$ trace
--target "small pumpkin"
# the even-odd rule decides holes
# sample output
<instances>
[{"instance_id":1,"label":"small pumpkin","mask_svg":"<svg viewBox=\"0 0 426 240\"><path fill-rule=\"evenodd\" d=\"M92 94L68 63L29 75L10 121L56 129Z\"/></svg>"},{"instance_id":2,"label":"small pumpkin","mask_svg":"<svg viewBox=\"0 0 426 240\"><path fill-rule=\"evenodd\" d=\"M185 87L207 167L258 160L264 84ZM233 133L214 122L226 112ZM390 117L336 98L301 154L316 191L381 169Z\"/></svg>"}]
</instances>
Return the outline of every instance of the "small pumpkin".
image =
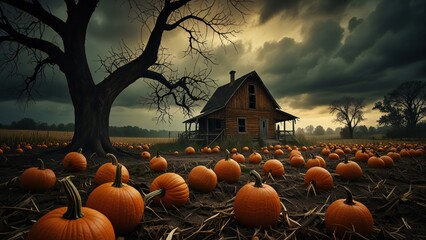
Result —
<instances>
[{"instance_id":1,"label":"small pumpkin","mask_svg":"<svg viewBox=\"0 0 426 240\"><path fill-rule=\"evenodd\" d=\"M159 154L158 150L156 156L151 159L150 162L150 169L155 172L165 172L167 168L167 160Z\"/></svg>"},{"instance_id":2,"label":"small pumpkin","mask_svg":"<svg viewBox=\"0 0 426 240\"><path fill-rule=\"evenodd\" d=\"M115 178L116 174L116 170L118 162L118 160L114 154L110 153L106 153L106 157L111 160L111 162L103 164L103 165L99 167L95 174L94 179L95 184L98 185L109 182L113 182ZM128 169L124 166L122 166L122 180L123 184L128 182L130 178Z\"/></svg>"},{"instance_id":3,"label":"small pumpkin","mask_svg":"<svg viewBox=\"0 0 426 240\"><path fill-rule=\"evenodd\" d=\"M384 164L385 162L385 167L392 167L394 165L394 161L391 157L386 155L383 155L379 157L383 160Z\"/></svg>"},{"instance_id":4,"label":"small pumpkin","mask_svg":"<svg viewBox=\"0 0 426 240\"><path fill-rule=\"evenodd\" d=\"M335 171L342 179L352 180L356 180L361 178L363 176L363 172L359 164L353 161L348 160L347 156L345 154L344 157L344 161L337 164Z\"/></svg>"},{"instance_id":5,"label":"small pumpkin","mask_svg":"<svg viewBox=\"0 0 426 240\"><path fill-rule=\"evenodd\" d=\"M139 191L133 187L122 182L122 166L119 162L116 167L114 182L110 182L104 183L93 190L88 197L86 204L86 206L97 210L105 215L111 222L116 233L121 234L129 233L131 231L135 230L142 218L144 213L144 201Z\"/></svg>"},{"instance_id":6,"label":"small pumpkin","mask_svg":"<svg viewBox=\"0 0 426 240\"><path fill-rule=\"evenodd\" d=\"M147 159L145 160L151 159L151 154L147 151L143 151L141 154L142 159Z\"/></svg>"},{"instance_id":7,"label":"small pumpkin","mask_svg":"<svg viewBox=\"0 0 426 240\"><path fill-rule=\"evenodd\" d=\"M326 163L324 159L320 156L316 156L311 153L310 154L311 158L306 162L306 168L308 169L315 166L325 167L326 165Z\"/></svg>"},{"instance_id":8,"label":"small pumpkin","mask_svg":"<svg viewBox=\"0 0 426 240\"><path fill-rule=\"evenodd\" d=\"M274 155L275 155L279 156L284 155L284 151L281 149L277 149L274 151Z\"/></svg>"},{"instance_id":9,"label":"small pumpkin","mask_svg":"<svg viewBox=\"0 0 426 240\"><path fill-rule=\"evenodd\" d=\"M31 167L27 169L20 175L19 179L20 187L27 190L34 191L42 191L47 190L55 186L56 182L56 176L53 170L45 168L43 160L39 158L38 160L40 163L40 167Z\"/></svg>"},{"instance_id":10,"label":"small pumpkin","mask_svg":"<svg viewBox=\"0 0 426 240\"><path fill-rule=\"evenodd\" d=\"M174 206L179 207L184 205L187 201L189 197L189 190L188 186L183 178L179 175L175 173L164 173L154 179L151 184L149 189L152 194L151 194L153 202L157 205L162 205L166 208L170 208Z\"/></svg>"},{"instance_id":11,"label":"small pumpkin","mask_svg":"<svg viewBox=\"0 0 426 240\"><path fill-rule=\"evenodd\" d=\"M373 168L384 168L385 166L385 164L383 160L377 156L373 156L369 158L367 162L367 166Z\"/></svg>"},{"instance_id":12,"label":"small pumpkin","mask_svg":"<svg viewBox=\"0 0 426 240\"><path fill-rule=\"evenodd\" d=\"M309 168L305 174L304 179L305 184L308 188L311 184L315 189L315 191L327 191L332 189L333 187L333 178L329 172L324 168L317 166L315 167Z\"/></svg>"},{"instance_id":13,"label":"small pumpkin","mask_svg":"<svg viewBox=\"0 0 426 240\"><path fill-rule=\"evenodd\" d=\"M283 165L279 160L275 159L268 159L263 166L263 171L265 175L271 174L273 176L271 177L277 178L282 177L284 174L284 170L285 170Z\"/></svg>"},{"instance_id":14,"label":"small pumpkin","mask_svg":"<svg viewBox=\"0 0 426 240\"><path fill-rule=\"evenodd\" d=\"M189 187L202 192L209 192L213 191L217 184L217 177L215 172L211 169L200 165L193 168L188 175L188 183Z\"/></svg>"},{"instance_id":15,"label":"small pumpkin","mask_svg":"<svg viewBox=\"0 0 426 240\"><path fill-rule=\"evenodd\" d=\"M329 148L323 148L321 152L323 154L321 155L328 156L331 152Z\"/></svg>"},{"instance_id":16,"label":"small pumpkin","mask_svg":"<svg viewBox=\"0 0 426 240\"><path fill-rule=\"evenodd\" d=\"M259 164L262 160L262 156L257 152L256 151L252 151L252 152L249 156L248 158L249 162L255 164Z\"/></svg>"},{"instance_id":17,"label":"small pumpkin","mask_svg":"<svg viewBox=\"0 0 426 240\"><path fill-rule=\"evenodd\" d=\"M234 154L233 154L231 158L237 162L240 163L244 163L245 161L245 157L244 155L237 152Z\"/></svg>"},{"instance_id":18,"label":"small pumpkin","mask_svg":"<svg viewBox=\"0 0 426 240\"><path fill-rule=\"evenodd\" d=\"M195 154L196 153L195 149L191 146L189 146L185 148L184 152L188 155Z\"/></svg>"},{"instance_id":19,"label":"small pumpkin","mask_svg":"<svg viewBox=\"0 0 426 240\"><path fill-rule=\"evenodd\" d=\"M355 154L355 159L358 161L367 162L370 156L369 155L366 151L365 147L362 147L362 149L357 151Z\"/></svg>"},{"instance_id":20,"label":"small pumpkin","mask_svg":"<svg viewBox=\"0 0 426 240\"><path fill-rule=\"evenodd\" d=\"M81 198L78 191L70 179L70 177L66 177L58 181L63 185L68 199L68 206L55 209L42 216L31 228L28 234L28 240L47 239L63 240L76 239L81 239L96 240L100 239L111 240L116 240L115 236L114 229L109 219L104 215L98 211L87 207L82 207Z\"/></svg>"},{"instance_id":21,"label":"small pumpkin","mask_svg":"<svg viewBox=\"0 0 426 240\"><path fill-rule=\"evenodd\" d=\"M216 164L213 169L217 176L219 182L220 181L224 181L228 183L236 183L240 179L241 173L241 168L239 164L234 160L229 157L230 154L228 150L226 150L226 155L224 159L219 160Z\"/></svg>"},{"instance_id":22,"label":"small pumpkin","mask_svg":"<svg viewBox=\"0 0 426 240\"><path fill-rule=\"evenodd\" d=\"M233 206L235 219L241 224L250 227L255 227L257 228L262 227L267 228L274 225L278 222L282 208L279 196L275 189L266 184L262 184L260 175L255 170L251 170L249 174L255 178L255 182L248 183L239 190L236 195Z\"/></svg>"},{"instance_id":23,"label":"small pumpkin","mask_svg":"<svg viewBox=\"0 0 426 240\"><path fill-rule=\"evenodd\" d=\"M303 156L301 155L296 155L290 158L290 165L293 167L297 167L295 168L305 166L305 161Z\"/></svg>"},{"instance_id":24,"label":"small pumpkin","mask_svg":"<svg viewBox=\"0 0 426 240\"><path fill-rule=\"evenodd\" d=\"M80 148L75 152L70 152L67 154L65 156L62 162L63 165L65 169L71 172L75 172L82 171L86 170L87 166L87 161L86 157L82 154L82 148Z\"/></svg>"},{"instance_id":25,"label":"small pumpkin","mask_svg":"<svg viewBox=\"0 0 426 240\"><path fill-rule=\"evenodd\" d=\"M339 199L330 204L327 209L325 215L325 224L327 231L340 239L350 239L356 235L352 236L354 232L363 236L369 238L373 231L374 220L370 211L365 205L360 202L353 200L352 194L348 188L344 187L346 194L346 199Z\"/></svg>"},{"instance_id":26,"label":"small pumpkin","mask_svg":"<svg viewBox=\"0 0 426 240\"><path fill-rule=\"evenodd\" d=\"M339 154L338 154L334 152L333 152L329 154L328 155L328 159L331 160L340 160L340 158Z\"/></svg>"}]
</instances>

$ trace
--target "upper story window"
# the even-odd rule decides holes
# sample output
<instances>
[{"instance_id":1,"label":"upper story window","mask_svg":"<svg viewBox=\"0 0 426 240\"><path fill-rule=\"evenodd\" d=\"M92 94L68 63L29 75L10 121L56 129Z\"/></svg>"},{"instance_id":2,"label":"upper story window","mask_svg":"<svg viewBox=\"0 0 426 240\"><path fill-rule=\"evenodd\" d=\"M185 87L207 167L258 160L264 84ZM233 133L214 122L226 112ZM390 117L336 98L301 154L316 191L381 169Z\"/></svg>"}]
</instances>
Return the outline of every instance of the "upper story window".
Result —
<instances>
[{"instance_id":1,"label":"upper story window","mask_svg":"<svg viewBox=\"0 0 426 240\"><path fill-rule=\"evenodd\" d=\"M256 109L256 98L255 85L251 84L248 85L249 104L249 108L252 109Z\"/></svg>"}]
</instances>

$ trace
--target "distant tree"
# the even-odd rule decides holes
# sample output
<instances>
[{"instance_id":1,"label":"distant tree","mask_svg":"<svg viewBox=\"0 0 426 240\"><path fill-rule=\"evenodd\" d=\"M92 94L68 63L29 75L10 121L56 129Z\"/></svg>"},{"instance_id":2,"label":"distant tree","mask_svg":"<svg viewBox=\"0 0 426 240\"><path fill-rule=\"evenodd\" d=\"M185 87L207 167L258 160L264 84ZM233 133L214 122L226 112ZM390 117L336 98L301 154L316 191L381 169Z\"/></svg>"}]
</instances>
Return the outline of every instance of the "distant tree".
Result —
<instances>
[{"instance_id":1,"label":"distant tree","mask_svg":"<svg viewBox=\"0 0 426 240\"><path fill-rule=\"evenodd\" d=\"M11 124L11 128L14 129L32 130L35 129L37 124L36 123L32 118L24 118L16 122L12 122Z\"/></svg>"},{"instance_id":2,"label":"distant tree","mask_svg":"<svg viewBox=\"0 0 426 240\"><path fill-rule=\"evenodd\" d=\"M384 96L383 100L376 102L374 108L385 114L377 121L379 125L390 126L397 129L402 128L406 129L405 133L409 135L414 135L416 130L416 125L424 119L426 115L426 81L410 81L403 83L391 92Z\"/></svg>"},{"instance_id":3,"label":"distant tree","mask_svg":"<svg viewBox=\"0 0 426 240\"><path fill-rule=\"evenodd\" d=\"M336 127L334 131L336 133L337 133L341 132L342 128L343 127Z\"/></svg>"},{"instance_id":4,"label":"distant tree","mask_svg":"<svg viewBox=\"0 0 426 240\"><path fill-rule=\"evenodd\" d=\"M323 135L325 134L325 130L324 129L321 125L317 125L319 126L316 126L313 132L314 135Z\"/></svg>"},{"instance_id":5,"label":"distant tree","mask_svg":"<svg viewBox=\"0 0 426 240\"><path fill-rule=\"evenodd\" d=\"M360 136L364 136L368 135L368 130L367 126L363 125L359 125L361 126L357 126L355 129L356 134L359 134Z\"/></svg>"},{"instance_id":6,"label":"distant tree","mask_svg":"<svg viewBox=\"0 0 426 240\"><path fill-rule=\"evenodd\" d=\"M335 131L331 128L329 126L326 130L326 134L329 135L331 135L335 133Z\"/></svg>"},{"instance_id":7,"label":"distant tree","mask_svg":"<svg viewBox=\"0 0 426 240\"><path fill-rule=\"evenodd\" d=\"M313 125L309 125L305 127L305 130L307 134L312 134L314 129L314 126Z\"/></svg>"},{"instance_id":8,"label":"distant tree","mask_svg":"<svg viewBox=\"0 0 426 240\"><path fill-rule=\"evenodd\" d=\"M305 134L305 133L304 129L299 127L299 128L296 129L296 134Z\"/></svg>"},{"instance_id":9,"label":"distant tree","mask_svg":"<svg viewBox=\"0 0 426 240\"><path fill-rule=\"evenodd\" d=\"M375 127L371 126L368 128L368 133L371 135L373 135L377 133L377 131Z\"/></svg>"},{"instance_id":10,"label":"distant tree","mask_svg":"<svg viewBox=\"0 0 426 240\"><path fill-rule=\"evenodd\" d=\"M333 101L329 107L331 114L336 114L336 117L334 121L340 123L344 124L348 131L349 138L353 139L353 133L354 129L360 122L364 120L364 113L362 109L365 107L364 98L356 98L348 96L345 96L337 100Z\"/></svg>"}]
</instances>

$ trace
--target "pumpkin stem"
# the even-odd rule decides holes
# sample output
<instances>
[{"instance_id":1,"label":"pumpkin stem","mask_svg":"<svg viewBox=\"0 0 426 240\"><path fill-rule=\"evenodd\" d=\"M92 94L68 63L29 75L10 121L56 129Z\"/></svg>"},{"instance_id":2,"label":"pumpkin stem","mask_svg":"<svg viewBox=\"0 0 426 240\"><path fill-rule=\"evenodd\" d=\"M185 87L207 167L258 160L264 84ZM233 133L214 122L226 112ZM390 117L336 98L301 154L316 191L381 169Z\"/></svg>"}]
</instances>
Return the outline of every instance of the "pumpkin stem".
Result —
<instances>
[{"instance_id":1,"label":"pumpkin stem","mask_svg":"<svg viewBox=\"0 0 426 240\"><path fill-rule=\"evenodd\" d=\"M122 164L118 163L116 168L116 172L115 179L112 185L114 187L119 188L123 187L122 178Z\"/></svg>"},{"instance_id":2,"label":"pumpkin stem","mask_svg":"<svg viewBox=\"0 0 426 240\"><path fill-rule=\"evenodd\" d=\"M118 160L115 155L111 153L107 153L106 156L108 158L111 160L112 165L117 166L118 162Z\"/></svg>"},{"instance_id":3,"label":"pumpkin stem","mask_svg":"<svg viewBox=\"0 0 426 240\"><path fill-rule=\"evenodd\" d=\"M343 161L346 165L348 163L348 159L346 154L342 155L344 156L344 159Z\"/></svg>"},{"instance_id":4,"label":"pumpkin stem","mask_svg":"<svg viewBox=\"0 0 426 240\"><path fill-rule=\"evenodd\" d=\"M343 187L345 191L347 196L345 201L344 202L345 204L350 205L355 205L355 202L353 200L353 196L350 190L345 186L343 186Z\"/></svg>"},{"instance_id":5,"label":"pumpkin stem","mask_svg":"<svg viewBox=\"0 0 426 240\"><path fill-rule=\"evenodd\" d=\"M250 171L250 176L253 176L255 178L255 182L254 186L259 188L262 187L261 177L259 173L257 171L253 170Z\"/></svg>"},{"instance_id":6,"label":"pumpkin stem","mask_svg":"<svg viewBox=\"0 0 426 240\"><path fill-rule=\"evenodd\" d=\"M41 158L37 158L37 159L40 163L40 165L39 169L41 170L45 170L45 167L44 162Z\"/></svg>"},{"instance_id":7,"label":"pumpkin stem","mask_svg":"<svg viewBox=\"0 0 426 240\"><path fill-rule=\"evenodd\" d=\"M73 183L72 182L70 176L68 176L58 181L63 185L63 186L68 199L68 203L67 210L62 217L69 220L75 220L84 217L84 215L82 211L82 206L81 197L77 189Z\"/></svg>"},{"instance_id":8,"label":"pumpkin stem","mask_svg":"<svg viewBox=\"0 0 426 240\"><path fill-rule=\"evenodd\" d=\"M311 158L314 159L316 158L313 153L310 153Z\"/></svg>"},{"instance_id":9,"label":"pumpkin stem","mask_svg":"<svg viewBox=\"0 0 426 240\"><path fill-rule=\"evenodd\" d=\"M366 151L366 149L363 145L362 147L362 153L365 153Z\"/></svg>"},{"instance_id":10,"label":"pumpkin stem","mask_svg":"<svg viewBox=\"0 0 426 240\"><path fill-rule=\"evenodd\" d=\"M230 158L230 153L228 149L226 149L226 155L225 160L229 160Z\"/></svg>"},{"instance_id":11,"label":"pumpkin stem","mask_svg":"<svg viewBox=\"0 0 426 240\"><path fill-rule=\"evenodd\" d=\"M160 157L159 152L157 149L156 156L158 159Z\"/></svg>"},{"instance_id":12,"label":"pumpkin stem","mask_svg":"<svg viewBox=\"0 0 426 240\"><path fill-rule=\"evenodd\" d=\"M78 148L77 151L78 153L82 154L83 149L82 148Z\"/></svg>"},{"instance_id":13,"label":"pumpkin stem","mask_svg":"<svg viewBox=\"0 0 426 240\"><path fill-rule=\"evenodd\" d=\"M163 188L159 189L158 189L151 192L145 195L144 201L147 206L148 204L154 197L159 196L164 196L165 192L165 189Z\"/></svg>"}]
</instances>

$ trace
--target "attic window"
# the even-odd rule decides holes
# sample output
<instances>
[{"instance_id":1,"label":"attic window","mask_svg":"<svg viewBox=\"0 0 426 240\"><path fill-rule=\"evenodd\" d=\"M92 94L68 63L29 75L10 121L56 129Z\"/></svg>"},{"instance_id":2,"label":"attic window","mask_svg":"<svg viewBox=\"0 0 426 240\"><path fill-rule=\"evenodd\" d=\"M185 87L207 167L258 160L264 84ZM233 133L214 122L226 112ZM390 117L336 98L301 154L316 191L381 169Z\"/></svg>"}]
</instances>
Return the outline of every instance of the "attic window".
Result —
<instances>
[{"instance_id":1,"label":"attic window","mask_svg":"<svg viewBox=\"0 0 426 240\"><path fill-rule=\"evenodd\" d=\"M248 85L249 101L249 108L252 109L256 109L256 100L255 85L250 84Z\"/></svg>"}]
</instances>

